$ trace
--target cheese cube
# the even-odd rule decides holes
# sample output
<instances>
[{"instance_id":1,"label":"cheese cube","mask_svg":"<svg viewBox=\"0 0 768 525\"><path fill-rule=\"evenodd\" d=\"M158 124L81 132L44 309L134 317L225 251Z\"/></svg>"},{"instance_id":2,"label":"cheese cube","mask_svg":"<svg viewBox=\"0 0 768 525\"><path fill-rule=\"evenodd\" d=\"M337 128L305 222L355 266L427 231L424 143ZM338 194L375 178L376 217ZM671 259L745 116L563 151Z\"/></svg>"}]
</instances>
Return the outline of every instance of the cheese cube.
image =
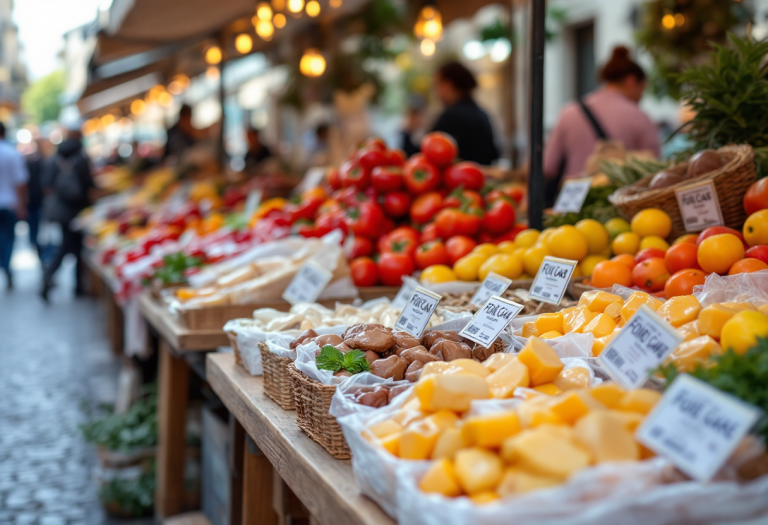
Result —
<instances>
[{"instance_id":1,"label":"cheese cube","mask_svg":"<svg viewBox=\"0 0 768 525\"><path fill-rule=\"evenodd\" d=\"M647 389L638 389L626 392L617 408L621 410L638 412L647 415L663 396L659 392Z\"/></svg>"},{"instance_id":2,"label":"cheese cube","mask_svg":"<svg viewBox=\"0 0 768 525\"><path fill-rule=\"evenodd\" d=\"M428 470L420 481L419 486L422 491L428 493L437 493L449 497L456 497L463 494L453 465L449 460L443 458L432 463Z\"/></svg>"},{"instance_id":3,"label":"cheese cube","mask_svg":"<svg viewBox=\"0 0 768 525\"><path fill-rule=\"evenodd\" d=\"M564 367L562 362L555 351L548 345L540 339L534 337L529 339L527 343L518 355L518 361L528 367L530 376L530 382L533 387L552 382Z\"/></svg>"},{"instance_id":4,"label":"cheese cube","mask_svg":"<svg viewBox=\"0 0 768 525\"><path fill-rule=\"evenodd\" d=\"M566 314L563 314L564 333L582 333L584 328L597 314L582 306Z\"/></svg>"},{"instance_id":5,"label":"cheese cube","mask_svg":"<svg viewBox=\"0 0 768 525\"><path fill-rule=\"evenodd\" d=\"M502 479L504 464L497 454L480 448L468 448L456 452L454 465L456 474L460 485L467 494L471 495L494 490Z\"/></svg>"},{"instance_id":6,"label":"cheese cube","mask_svg":"<svg viewBox=\"0 0 768 525\"><path fill-rule=\"evenodd\" d=\"M536 323L533 321L528 321L523 324L522 331L522 337L527 338L533 336L538 336L539 332Z\"/></svg>"},{"instance_id":7,"label":"cheese cube","mask_svg":"<svg viewBox=\"0 0 768 525\"><path fill-rule=\"evenodd\" d=\"M619 300L605 307L604 313L613 319L618 322L621 318L621 311L624 305L623 300Z\"/></svg>"},{"instance_id":8,"label":"cheese cube","mask_svg":"<svg viewBox=\"0 0 768 525\"><path fill-rule=\"evenodd\" d=\"M515 388L520 387L527 388L530 384L529 371L528 367L516 359L515 359L497 370L485 379L490 388L491 393L493 398L502 399L509 398L513 396Z\"/></svg>"},{"instance_id":9,"label":"cheese cube","mask_svg":"<svg viewBox=\"0 0 768 525\"><path fill-rule=\"evenodd\" d=\"M549 406L552 412L556 414L561 420L570 425L574 423L592 410L599 410L604 408L598 402L584 391L571 391L560 396L551 402Z\"/></svg>"},{"instance_id":10,"label":"cheese cube","mask_svg":"<svg viewBox=\"0 0 768 525\"><path fill-rule=\"evenodd\" d=\"M561 371L558 376L553 382L560 390L564 391L576 389L585 389L589 387L590 381L590 371L583 367L576 366Z\"/></svg>"},{"instance_id":11,"label":"cheese cube","mask_svg":"<svg viewBox=\"0 0 768 525\"><path fill-rule=\"evenodd\" d=\"M539 336L540 339L553 339L564 336L563 335L563 334L557 331L553 330L545 333Z\"/></svg>"},{"instance_id":12,"label":"cheese cube","mask_svg":"<svg viewBox=\"0 0 768 525\"><path fill-rule=\"evenodd\" d=\"M611 317L604 313L599 313L583 328L583 333L592 333L595 338L601 338L612 334L617 324Z\"/></svg>"},{"instance_id":13,"label":"cheese cube","mask_svg":"<svg viewBox=\"0 0 768 525\"><path fill-rule=\"evenodd\" d=\"M702 309L697 322L700 335L704 335L719 339L724 324L729 320L738 312L721 304L714 304Z\"/></svg>"},{"instance_id":14,"label":"cheese cube","mask_svg":"<svg viewBox=\"0 0 768 525\"><path fill-rule=\"evenodd\" d=\"M533 387L533 389L539 392L546 394L550 396L555 396L561 394L562 390L553 383L547 383Z\"/></svg>"},{"instance_id":15,"label":"cheese cube","mask_svg":"<svg viewBox=\"0 0 768 525\"><path fill-rule=\"evenodd\" d=\"M422 369L420 376L419 376L421 380L431 375L438 374L438 375L442 374L451 373L455 372L455 368L451 366L451 363L443 361L433 361L426 363Z\"/></svg>"},{"instance_id":16,"label":"cheese cube","mask_svg":"<svg viewBox=\"0 0 768 525\"><path fill-rule=\"evenodd\" d=\"M692 372L698 365L706 363L710 357L720 355L723 353L720 345L711 337L706 335L684 342L678 346L668 358L668 362L672 363L681 372Z\"/></svg>"},{"instance_id":17,"label":"cheese cube","mask_svg":"<svg viewBox=\"0 0 768 525\"><path fill-rule=\"evenodd\" d=\"M497 489L499 496L503 497L507 497L560 484L560 479L553 477L537 475L515 467L507 468Z\"/></svg>"},{"instance_id":18,"label":"cheese cube","mask_svg":"<svg viewBox=\"0 0 768 525\"><path fill-rule=\"evenodd\" d=\"M467 443L463 440L462 431L459 427L445 429L441 434L440 434L436 442L431 455L431 459L437 459L446 458L453 460L457 451L467 447Z\"/></svg>"},{"instance_id":19,"label":"cheese cube","mask_svg":"<svg viewBox=\"0 0 768 525\"><path fill-rule=\"evenodd\" d=\"M455 426L459 422L459 417L453 412L442 408L424 419L429 421L437 426L440 432Z\"/></svg>"},{"instance_id":20,"label":"cheese cube","mask_svg":"<svg viewBox=\"0 0 768 525\"><path fill-rule=\"evenodd\" d=\"M754 311L759 310L755 306L749 303L745 302L722 302L721 305L734 311L737 313L742 311L749 310Z\"/></svg>"},{"instance_id":21,"label":"cheese cube","mask_svg":"<svg viewBox=\"0 0 768 525\"><path fill-rule=\"evenodd\" d=\"M768 303L766 303L758 308L758 311L763 314L768 315Z\"/></svg>"},{"instance_id":22,"label":"cheese cube","mask_svg":"<svg viewBox=\"0 0 768 525\"><path fill-rule=\"evenodd\" d=\"M419 381L414 388L423 408L430 411L436 411L442 409L447 409L456 412L463 412L469 410L471 401L478 399L486 399L490 397L490 387L484 378L471 374L458 373L446 375L433 375Z\"/></svg>"},{"instance_id":23,"label":"cheese cube","mask_svg":"<svg viewBox=\"0 0 768 525\"><path fill-rule=\"evenodd\" d=\"M543 334L550 331L556 331L562 333L564 332L563 325L563 314L558 312L556 313L547 313L539 315L536 319L535 322L536 327L539 334Z\"/></svg>"},{"instance_id":24,"label":"cheese cube","mask_svg":"<svg viewBox=\"0 0 768 525\"><path fill-rule=\"evenodd\" d=\"M477 416L473 416L466 419L462 427L462 435L465 442L470 446L476 446L488 448L493 448L500 447L504 440L522 430L517 412L511 411Z\"/></svg>"},{"instance_id":25,"label":"cheese cube","mask_svg":"<svg viewBox=\"0 0 768 525\"><path fill-rule=\"evenodd\" d=\"M499 369L513 361L517 361L517 357L515 354L505 353L495 353L485 360L482 364L491 372L495 372L499 370Z\"/></svg>"},{"instance_id":26,"label":"cheese cube","mask_svg":"<svg viewBox=\"0 0 768 525\"><path fill-rule=\"evenodd\" d=\"M662 304L665 304L661 300L645 292L637 291L632 293L628 299L624 303L624 305L621 310L621 324L626 323L636 312L642 304L648 305L652 310L657 311Z\"/></svg>"},{"instance_id":27,"label":"cheese cube","mask_svg":"<svg viewBox=\"0 0 768 525\"><path fill-rule=\"evenodd\" d=\"M679 327L686 323L696 320L702 308L698 300L692 295L674 296L660 306L657 312L660 316L674 327Z\"/></svg>"},{"instance_id":28,"label":"cheese cube","mask_svg":"<svg viewBox=\"0 0 768 525\"><path fill-rule=\"evenodd\" d=\"M399 457L400 439L402 435L402 431L394 434L391 434L379 440L379 444L387 451L394 456Z\"/></svg>"},{"instance_id":29,"label":"cheese cube","mask_svg":"<svg viewBox=\"0 0 768 525\"><path fill-rule=\"evenodd\" d=\"M614 410L608 410L609 413L620 421L631 434L634 435L637 429L644 420L646 416L643 414L637 412Z\"/></svg>"},{"instance_id":30,"label":"cheese cube","mask_svg":"<svg viewBox=\"0 0 768 525\"><path fill-rule=\"evenodd\" d=\"M383 438L392 434L394 434L403 431L403 425L400 424L391 419L389 419L374 425L369 428L369 430L372 434L378 438Z\"/></svg>"},{"instance_id":31,"label":"cheese cube","mask_svg":"<svg viewBox=\"0 0 768 525\"><path fill-rule=\"evenodd\" d=\"M469 496L469 498L474 504L479 505L483 505L494 502L500 498L499 494L493 491L487 491L485 492L480 492Z\"/></svg>"},{"instance_id":32,"label":"cheese cube","mask_svg":"<svg viewBox=\"0 0 768 525\"><path fill-rule=\"evenodd\" d=\"M600 355L610 343L610 342L615 336L617 332L615 331L612 333L602 337L594 339L592 347L592 354L595 358Z\"/></svg>"},{"instance_id":33,"label":"cheese cube","mask_svg":"<svg viewBox=\"0 0 768 525\"><path fill-rule=\"evenodd\" d=\"M440 432L438 427L432 421L423 420L409 424L400 436L399 445L399 457L403 459L420 460L428 459L430 457Z\"/></svg>"},{"instance_id":34,"label":"cheese cube","mask_svg":"<svg viewBox=\"0 0 768 525\"><path fill-rule=\"evenodd\" d=\"M538 475L552 477L562 480L574 473L587 467L590 463L590 455L570 440L546 430L528 429L506 440L502 446L501 453L503 459L509 463L514 463L526 470Z\"/></svg>"},{"instance_id":35,"label":"cheese cube","mask_svg":"<svg viewBox=\"0 0 768 525\"><path fill-rule=\"evenodd\" d=\"M451 366L457 368L456 373L466 373L479 376L484 378L491 374L491 371L477 361L470 359L456 359L450 362Z\"/></svg>"},{"instance_id":36,"label":"cheese cube","mask_svg":"<svg viewBox=\"0 0 768 525\"><path fill-rule=\"evenodd\" d=\"M620 296L607 292L599 290L584 292L579 301L578 305L587 307L591 311L597 313L603 313L608 306L614 303L619 302L624 303Z\"/></svg>"},{"instance_id":37,"label":"cheese cube","mask_svg":"<svg viewBox=\"0 0 768 525\"><path fill-rule=\"evenodd\" d=\"M588 390L589 394L607 408L614 409L618 409L620 406L626 394L625 390L617 384L613 382L604 382Z\"/></svg>"},{"instance_id":38,"label":"cheese cube","mask_svg":"<svg viewBox=\"0 0 768 525\"><path fill-rule=\"evenodd\" d=\"M518 408L518 414L522 428L531 428L538 427L542 425L564 425L565 423L558 415L554 413L546 403L552 398L542 396L540 400L535 398L528 402L522 403Z\"/></svg>"},{"instance_id":39,"label":"cheese cube","mask_svg":"<svg viewBox=\"0 0 768 525\"><path fill-rule=\"evenodd\" d=\"M640 449L632 434L626 427L624 422L607 411L593 411L584 416L575 424L574 431L575 440L582 446L589 451L596 463L620 461L635 461L640 459Z\"/></svg>"},{"instance_id":40,"label":"cheese cube","mask_svg":"<svg viewBox=\"0 0 768 525\"><path fill-rule=\"evenodd\" d=\"M689 341L703 335L700 331L699 324L699 319L685 324L677 328L678 332L683 335L685 341ZM700 319L706 309L703 309L698 318Z\"/></svg>"}]
</instances>

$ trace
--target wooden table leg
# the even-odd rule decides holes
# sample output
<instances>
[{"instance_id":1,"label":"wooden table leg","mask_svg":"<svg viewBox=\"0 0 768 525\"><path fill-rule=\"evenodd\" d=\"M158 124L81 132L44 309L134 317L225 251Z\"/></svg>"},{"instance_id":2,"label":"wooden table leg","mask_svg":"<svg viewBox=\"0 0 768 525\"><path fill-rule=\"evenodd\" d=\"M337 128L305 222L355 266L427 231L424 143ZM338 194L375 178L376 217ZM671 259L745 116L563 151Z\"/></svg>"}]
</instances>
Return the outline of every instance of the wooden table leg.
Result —
<instances>
[{"instance_id":1,"label":"wooden table leg","mask_svg":"<svg viewBox=\"0 0 768 525\"><path fill-rule=\"evenodd\" d=\"M266 456L258 449L252 439L246 435L244 451L242 501L242 525L275 525L279 523L277 514L273 508L273 468Z\"/></svg>"},{"instance_id":2,"label":"wooden table leg","mask_svg":"<svg viewBox=\"0 0 768 525\"><path fill-rule=\"evenodd\" d=\"M230 443L229 456L230 478L229 511L229 525L242 525L243 500L243 477L245 446L245 431L243 427L233 415L229 413L229 427Z\"/></svg>"},{"instance_id":3,"label":"wooden table leg","mask_svg":"<svg viewBox=\"0 0 768 525\"><path fill-rule=\"evenodd\" d=\"M110 340L113 353L118 356L122 355L123 351L124 327L124 316L122 311L117 303L113 294L109 290L106 295L108 324L108 336Z\"/></svg>"},{"instance_id":4,"label":"wooden table leg","mask_svg":"<svg viewBox=\"0 0 768 525\"><path fill-rule=\"evenodd\" d=\"M155 502L155 514L159 519L179 513L183 510L184 496L184 477L186 438L186 415L188 399L189 367L183 358L175 356L169 344L161 339L159 346L159 374L157 473L157 484Z\"/></svg>"}]
</instances>

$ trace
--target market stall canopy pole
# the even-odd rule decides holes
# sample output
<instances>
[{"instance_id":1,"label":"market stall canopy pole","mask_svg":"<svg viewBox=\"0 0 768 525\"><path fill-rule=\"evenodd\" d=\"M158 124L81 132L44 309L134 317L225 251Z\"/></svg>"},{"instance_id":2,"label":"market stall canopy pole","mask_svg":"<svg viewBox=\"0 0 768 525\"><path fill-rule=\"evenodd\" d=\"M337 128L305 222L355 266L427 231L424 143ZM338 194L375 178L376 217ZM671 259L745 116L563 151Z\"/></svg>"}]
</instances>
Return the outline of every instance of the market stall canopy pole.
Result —
<instances>
[{"instance_id":1,"label":"market stall canopy pole","mask_svg":"<svg viewBox=\"0 0 768 525\"><path fill-rule=\"evenodd\" d=\"M530 29L531 71L530 106L530 136L528 194L528 211L529 227L541 230L543 226L543 220L545 181L543 170L543 85L545 38L545 0L532 0Z\"/></svg>"}]
</instances>

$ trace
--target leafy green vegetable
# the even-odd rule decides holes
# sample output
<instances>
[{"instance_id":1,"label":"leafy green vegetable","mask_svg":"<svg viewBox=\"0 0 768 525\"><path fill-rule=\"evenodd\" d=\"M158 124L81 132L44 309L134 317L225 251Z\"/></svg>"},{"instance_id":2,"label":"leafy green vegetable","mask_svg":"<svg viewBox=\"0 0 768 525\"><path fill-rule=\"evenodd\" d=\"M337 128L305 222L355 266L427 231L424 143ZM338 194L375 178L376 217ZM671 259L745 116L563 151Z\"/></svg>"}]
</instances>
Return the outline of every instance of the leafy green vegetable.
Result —
<instances>
[{"instance_id":1,"label":"leafy green vegetable","mask_svg":"<svg viewBox=\"0 0 768 525\"><path fill-rule=\"evenodd\" d=\"M79 426L86 442L101 446L113 451L128 451L157 446L157 390L156 385L152 385L147 395L137 401L125 412L120 414L110 413Z\"/></svg>"},{"instance_id":2,"label":"leafy green vegetable","mask_svg":"<svg viewBox=\"0 0 768 525\"><path fill-rule=\"evenodd\" d=\"M325 370L329 370L335 373L343 369L352 374L369 371L369 365L365 357L365 353L356 349L344 354L332 345L326 345L321 349L321 353L316 358L316 362L318 369Z\"/></svg>"},{"instance_id":3,"label":"leafy green vegetable","mask_svg":"<svg viewBox=\"0 0 768 525\"><path fill-rule=\"evenodd\" d=\"M142 517L151 514L154 503L154 495L156 488L156 478L154 460L149 469L136 478L115 478L101 486L99 492L99 497L103 504L117 509L134 517Z\"/></svg>"},{"instance_id":4,"label":"leafy green vegetable","mask_svg":"<svg viewBox=\"0 0 768 525\"><path fill-rule=\"evenodd\" d=\"M342 363L342 368L352 374L355 374L368 371L370 370L368 361L365 358L365 353L358 349L354 349L343 356Z\"/></svg>"},{"instance_id":5,"label":"leafy green vegetable","mask_svg":"<svg viewBox=\"0 0 768 525\"><path fill-rule=\"evenodd\" d=\"M724 354L711 359L713 366L707 367L700 365L689 374L720 390L758 407L768 414L768 339L759 339L758 344L743 355L739 355L730 350ZM679 373L673 364L660 367L660 371L666 380L666 386L669 386ZM763 418L758 424L756 432L764 437L768 444L768 418Z\"/></svg>"},{"instance_id":6,"label":"leafy green vegetable","mask_svg":"<svg viewBox=\"0 0 768 525\"><path fill-rule=\"evenodd\" d=\"M601 170L608 178L614 186L621 187L629 185L651 174L655 174L669 166L668 162L654 160L652 159L641 159L634 157L629 157L624 163L620 162L608 160L600 161L599 166Z\"/></svg>"},{"instance_id":7,"label":"leafy green vegetable","mask_svg":"<svg viewBox=\"0 0 768 525\"><path fill-rule=\"evenodd\" d=\"M184 275L185 270L194 267L199 267L203 265L202 259L194 256L188 256L181 252L174 254L170 254L163 257L163 265L157 268L154 273L144 284L147 285L156 280L164 285L177 284L184 284L188 281Z\"/></svg>"}]
</instances>

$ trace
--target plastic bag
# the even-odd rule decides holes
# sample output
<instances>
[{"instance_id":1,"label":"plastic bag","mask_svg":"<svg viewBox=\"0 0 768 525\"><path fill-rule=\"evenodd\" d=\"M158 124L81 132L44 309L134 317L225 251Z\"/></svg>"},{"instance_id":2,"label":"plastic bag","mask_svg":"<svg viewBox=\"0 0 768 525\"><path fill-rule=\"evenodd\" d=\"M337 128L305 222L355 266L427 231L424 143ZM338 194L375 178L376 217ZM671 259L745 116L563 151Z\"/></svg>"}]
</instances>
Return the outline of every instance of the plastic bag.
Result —
<instances>
[{"instance_id":1,"label":"plastic bag","mask_svg":"<svg viewBox=\"0 0 768 525\"><path fill-rule=\"evenodd\" d=\"M722 276L713 273L707 276L704 285L698 285L694 287L694 295L704 307L717 303L726 302L748 302L757 306L768 303L768 269L756 272L728 276Z\"/></svg>"}]
</instances>

